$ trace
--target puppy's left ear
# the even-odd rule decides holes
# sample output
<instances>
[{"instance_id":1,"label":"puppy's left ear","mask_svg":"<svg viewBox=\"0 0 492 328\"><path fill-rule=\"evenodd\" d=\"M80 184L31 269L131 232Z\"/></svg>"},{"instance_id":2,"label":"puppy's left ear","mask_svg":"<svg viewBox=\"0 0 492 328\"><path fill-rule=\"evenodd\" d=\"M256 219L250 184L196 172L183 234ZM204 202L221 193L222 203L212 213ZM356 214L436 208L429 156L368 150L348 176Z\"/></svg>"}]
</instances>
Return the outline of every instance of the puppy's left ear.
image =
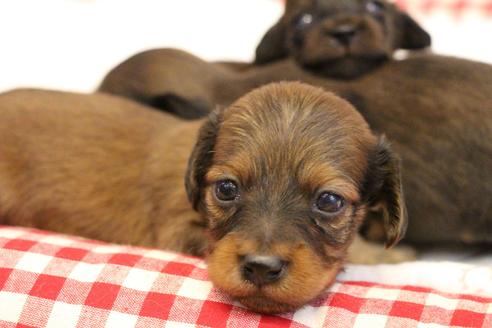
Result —
<instances>
[{"instance_id":1,"label":"puppy's left ear","mask_svg":"<svg viewBox=\"0 0 492 328\"><path fill-rule=\"evenodd\" d=\"M286 30L284 21L282 17L264 36L256 49L256 56L254 62L256 64L264 64L287 57L288 53L286 42Z\"/></svg>"},{"instance_id":2,"label":"puppy's left ear","mask_svg":"<svg viewBox=\"0 0 492 328\"><path fill-rule=\"evenodd\" d=\"M188 198L195 210L198 210L203 197L203 192L205 185L205 175L209 167L211 166L213 157L213 151L222 119L222 109L217 109L209 114L208 118L201 127L198 134L197 140L188 161L188 165L185 176L185 187Z\"/></svg>"},{"instance_id":3,"label":"puppy's left ear","mask_svg":"<svg viewBox=\"0 0 492 328\"><path fill-rule=\"evenodd\" d=\"M396 30L398 34L396 37L396 49L401 49L416 50L425 48L431 46L431 36L412 18L407 14L396 9L395 18Z\"/></svg>"},{"instance_id":4,"label":"puppy's left ear","mask_svg":"<svg viewBox=\"0 0 492 328\"><path fill-rule=\"evenodd\" d=\"M365 181L363 188L363 199L368 203L369 208L382 209L386 239L386 247L391 247L400 241L405 234L408 222L406 208L403 193L400 168L400 159L391 149L389 144L383 135L379 141L369 159L369 163Z\"/></svg>"}]
</instances>

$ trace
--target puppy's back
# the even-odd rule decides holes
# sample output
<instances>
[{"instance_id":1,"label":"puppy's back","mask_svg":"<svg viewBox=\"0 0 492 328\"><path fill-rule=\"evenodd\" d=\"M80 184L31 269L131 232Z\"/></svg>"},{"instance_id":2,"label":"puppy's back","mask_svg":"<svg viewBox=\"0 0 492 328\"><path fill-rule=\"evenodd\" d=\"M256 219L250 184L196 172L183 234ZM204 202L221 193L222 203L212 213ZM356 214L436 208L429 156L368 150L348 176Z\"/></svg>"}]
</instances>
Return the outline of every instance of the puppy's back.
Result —
<instances>
[{"instance_id":1,"label":"puppy's back","mask_svg":"<svg viewBox=\"0 0 492 328\"><path fill-rule=\"evenodd\" d=\"M83 166L85 161L98 166L98 160L105 157L122 159L130 154L134 154L135 159L146 152L145 148L158 125L166 125L167 121L174 122L173 118L163 116L132 102L101 94L89 95L39 90L17 90L0 95L0 133L1 139L0 148L7 162L14 161L19 170L23 168L41 169L44 164L68 162ZM126 165L130 164L132 159L127 157Z\"/></svg>"},{"instance_id":2,"label":"puppy's back","mask_svg":"<svg viewBox=\"0 0 492 328\"><path fill-rule=\"evenodd\" d=\"M132 102L105 95L85 95L39 90L17 90L0 95L0 224L18 224L82 235L110 241L140 244L149 244L143 232L148 229L148 217L152 209L148 199L150 191L144 174L157 133L179 125L177 120Z\"/></svg>"}]
</instances>

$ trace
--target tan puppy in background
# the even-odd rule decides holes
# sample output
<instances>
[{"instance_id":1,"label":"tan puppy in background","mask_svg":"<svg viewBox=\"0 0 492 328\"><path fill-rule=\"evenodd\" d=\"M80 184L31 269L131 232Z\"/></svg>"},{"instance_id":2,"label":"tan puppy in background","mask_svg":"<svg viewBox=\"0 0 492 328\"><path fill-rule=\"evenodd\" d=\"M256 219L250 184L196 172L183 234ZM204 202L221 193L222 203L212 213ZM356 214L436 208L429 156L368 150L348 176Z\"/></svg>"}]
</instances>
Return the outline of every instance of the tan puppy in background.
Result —
<instances>
[{"instance_id":1,"label":"tan puppy in background","mask_svg":"<svg viewBox=\"0 0 492 328\"><path fill-rule=\"evenodd\" d=\"M394 245L404 234L407 222L400 181L399 162L384 140L374 136L360 114L347 102L320 89L297 83L267 85L246 95L226 109L215 111L202 121L188 122L152 110L130 101L104 95L85 95L48 91L22 90L0 95L0 223L35 227L113 242L164 248L207 257L209 274L214 284L253 310L271 313L296 309L317 296L332 283L347 259L383 260L381 248L364 245L348 253L369 208L380 208L384 210L387 245ZM402 260L406 254L388 250L388 260Z\"/></svg>"}]
</instances>

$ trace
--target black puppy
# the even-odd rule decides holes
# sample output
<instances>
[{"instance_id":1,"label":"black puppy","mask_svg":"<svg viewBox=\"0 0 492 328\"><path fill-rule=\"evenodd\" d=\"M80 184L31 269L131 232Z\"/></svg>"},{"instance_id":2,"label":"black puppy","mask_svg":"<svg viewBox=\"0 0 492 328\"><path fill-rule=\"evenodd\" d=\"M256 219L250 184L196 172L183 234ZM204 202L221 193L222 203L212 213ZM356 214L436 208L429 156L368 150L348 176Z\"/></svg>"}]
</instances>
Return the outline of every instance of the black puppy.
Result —
<instances>
[{"instance_id":1,"label":"black puppy","mask_svg":"<svg viewBox=\"0 0 492 328\"><path fill-rule=\"evenodd\" d=\"M380 0L288 0L284 14L277 23L264 36L256 51L255 64L265 64L288 57L293 57L299 65L315 73L328 77L345 79L357 77L371 70L392 58L393 53L398 49L405 49L412 50L425 48L431 45L431 37L410 16L396 8L394 4Z\"/></svg>"}]
</instances>

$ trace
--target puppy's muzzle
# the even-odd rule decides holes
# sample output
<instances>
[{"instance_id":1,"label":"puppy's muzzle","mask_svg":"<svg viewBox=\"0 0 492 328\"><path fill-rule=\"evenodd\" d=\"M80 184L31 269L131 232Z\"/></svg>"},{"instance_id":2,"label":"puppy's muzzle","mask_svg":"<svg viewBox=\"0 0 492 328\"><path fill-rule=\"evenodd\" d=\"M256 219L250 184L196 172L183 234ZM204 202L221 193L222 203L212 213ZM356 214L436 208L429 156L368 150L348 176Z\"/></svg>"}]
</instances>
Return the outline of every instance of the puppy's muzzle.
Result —
<instances>
[{"instance_id":1,"label":"puppy's muzzle","mask_svg":"<svg viewBox=\"0 0 492 328\"><path fill-rule=\"evenodd\" d=\"M240 264L241 266L241 271L243 279L252 283L258 287L273 283L280 280L284 276L286 272L288 262L279 257L275 256L246 255L242 259Z\"/></svg>"}]
</instances>

